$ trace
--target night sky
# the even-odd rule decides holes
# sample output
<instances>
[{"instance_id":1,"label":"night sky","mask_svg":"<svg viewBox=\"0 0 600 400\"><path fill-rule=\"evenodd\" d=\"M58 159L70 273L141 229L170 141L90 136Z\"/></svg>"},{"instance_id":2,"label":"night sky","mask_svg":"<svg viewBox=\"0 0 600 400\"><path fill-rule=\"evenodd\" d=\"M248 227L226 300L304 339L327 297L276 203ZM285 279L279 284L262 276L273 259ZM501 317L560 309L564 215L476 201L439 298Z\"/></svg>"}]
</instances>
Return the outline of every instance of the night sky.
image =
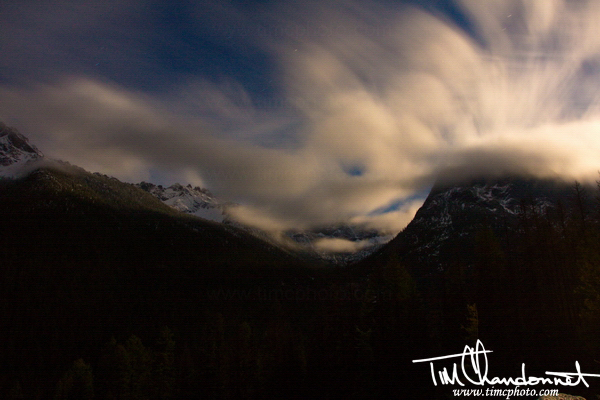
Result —
<instances>
[{"instance_id":1,"label":"night sky","mask_svg":"<svg viewBox=\"0 0 600 400\"><path fill-rule=\"evenodd\" d=\"M339 222L358 224L395 234L410 221L439 173L451 170L459 174L523 172L581 180L597 180L600 157L600 1L364 1L232 2L109 1L7 1L0 2L0 120L20 130L47 155L130 182L149 181L166 186L176 182L206 187L222 199L242 204L233 211L241 221L273 232Z\"/></svg>"}]
</instances>

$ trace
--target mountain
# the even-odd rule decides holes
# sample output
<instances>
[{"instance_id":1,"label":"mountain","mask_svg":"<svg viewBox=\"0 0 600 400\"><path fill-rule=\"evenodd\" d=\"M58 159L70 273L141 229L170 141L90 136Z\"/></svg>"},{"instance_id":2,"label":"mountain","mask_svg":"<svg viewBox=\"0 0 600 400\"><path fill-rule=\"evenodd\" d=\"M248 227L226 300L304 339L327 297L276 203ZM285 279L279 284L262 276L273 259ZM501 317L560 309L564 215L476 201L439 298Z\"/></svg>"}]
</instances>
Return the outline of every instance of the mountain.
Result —
<instances>
[{"instance_id":1,"label":"mountain","mask_svg":"<svg viewBox=\"0 0 600 400\"><path fill-rule=\"evenodd\" d=\"M424 203L408 226L390 242L387 251L393 251L399 254L410 264L418 265L417 275L441 273L458 257L467 265L473 265L475 255L473 246L478 233L489 228L505 245L519 228L519 221L528 210L542 215L557 212L559 203L565 206L572 201L573 183L557 180L511 176L502 178L480 178L463 181L439 182L434 186Z\"/></svg>"},{"instance_id":2,"label":"mountain","mask_svg":"<svg viewBox=\"0 0 600 400\"><path fill-rule=\"evenodd\" d=\"M8 127L0 121L0 178L12 178L20 176L26 169L36 161L43 159L43 154L34 146L29 144L29 140L15 129Z\"/></svg>"}]
</instances>

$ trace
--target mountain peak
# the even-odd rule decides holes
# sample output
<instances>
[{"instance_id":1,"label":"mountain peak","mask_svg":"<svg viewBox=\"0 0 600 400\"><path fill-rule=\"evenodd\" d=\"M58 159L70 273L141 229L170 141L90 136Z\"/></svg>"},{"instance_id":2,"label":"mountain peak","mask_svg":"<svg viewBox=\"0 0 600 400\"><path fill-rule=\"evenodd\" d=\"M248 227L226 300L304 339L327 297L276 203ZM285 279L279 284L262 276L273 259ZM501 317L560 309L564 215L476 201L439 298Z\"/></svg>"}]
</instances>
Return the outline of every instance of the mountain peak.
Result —
<instances>
[{"instance_id":1,"label":"mountain peak","mask_svg":"<svg viewBox=\"0 0 600 400\"><path fill-rule=\"evenodd\" d=\"M7 126L0 121L0 177L14 178L22 174L25 165L44 158L44 155L34 146L30 144L28 139L17 130Z\"/></svg>"},{"instance_id":2,"label":"mountain peak","mask_svg":"<svg viewBox=\"0 0 600 400\"><path fill-rule=\"evenodd\" d=\"M14 128L9 127L0 121L0 147L0 154L7 153L10 149L33 155L40 158L44 156L37 148L29 143L29 139L27 138ZM5 160L0 160L0 165L8 165L3 162Z\"/></svg>"}]
</instances>

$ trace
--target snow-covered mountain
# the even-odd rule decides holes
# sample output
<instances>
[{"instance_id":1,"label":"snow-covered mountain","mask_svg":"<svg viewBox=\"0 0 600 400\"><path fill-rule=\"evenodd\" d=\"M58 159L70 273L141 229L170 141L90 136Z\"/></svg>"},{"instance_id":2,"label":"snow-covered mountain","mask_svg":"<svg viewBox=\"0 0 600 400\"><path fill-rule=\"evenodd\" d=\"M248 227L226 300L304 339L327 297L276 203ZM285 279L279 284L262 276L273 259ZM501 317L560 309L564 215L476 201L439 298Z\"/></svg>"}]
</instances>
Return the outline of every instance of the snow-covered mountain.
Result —
<instances>
[{"instance_id":1,"label":"snow-covered mountain","mask_svg":"<svg viewBox=\"0 0 600 400\"><path fill-rule=\"evenodd\" d=\"M9 178L16 178L22 176L31 164L44 158L43 154L34 146L31 145L26 137L19 133L16 129L8 127L0 121L0 177Z\"/></svg>"}]
</instances>

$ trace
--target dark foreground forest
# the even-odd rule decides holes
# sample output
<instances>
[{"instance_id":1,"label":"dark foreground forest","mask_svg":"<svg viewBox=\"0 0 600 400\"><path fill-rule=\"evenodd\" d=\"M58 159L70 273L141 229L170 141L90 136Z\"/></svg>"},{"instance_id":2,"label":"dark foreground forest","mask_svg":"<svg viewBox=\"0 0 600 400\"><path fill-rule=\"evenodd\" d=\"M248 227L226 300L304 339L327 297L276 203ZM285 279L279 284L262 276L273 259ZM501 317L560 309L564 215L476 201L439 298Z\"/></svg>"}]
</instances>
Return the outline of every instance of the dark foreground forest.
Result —
<instances>
[{"instance_id":1,"label":"dark foreground forest","mask_svg":"<svg viewBox=\"0 0 600 400\"><path fill-rule=\"evenodd\" d=\"M595 199L600 193L575 184L567 197L546 208L523 200L516 215L501 227L479 220L471 235L455 242L441 268L424 268L399 239L363 262L342 268L311 264L240 231L172 213L134 189L105 177L40 170L22 181L4 181L0 190L1 267L0 274L0 397L6 399L233 399L284 398L309 399L452 398L451 386L433 386L428 366L411 360L457 353L479 339L490 349L490 376L519 377L524 362L530 375L543 377L544 371L574 371L576 360L587 373L600 373L600 213ZM590 387L559 388L565 392L592 398L600 391L600 380L589 379Z\"/></svg>"}]
</instances>

